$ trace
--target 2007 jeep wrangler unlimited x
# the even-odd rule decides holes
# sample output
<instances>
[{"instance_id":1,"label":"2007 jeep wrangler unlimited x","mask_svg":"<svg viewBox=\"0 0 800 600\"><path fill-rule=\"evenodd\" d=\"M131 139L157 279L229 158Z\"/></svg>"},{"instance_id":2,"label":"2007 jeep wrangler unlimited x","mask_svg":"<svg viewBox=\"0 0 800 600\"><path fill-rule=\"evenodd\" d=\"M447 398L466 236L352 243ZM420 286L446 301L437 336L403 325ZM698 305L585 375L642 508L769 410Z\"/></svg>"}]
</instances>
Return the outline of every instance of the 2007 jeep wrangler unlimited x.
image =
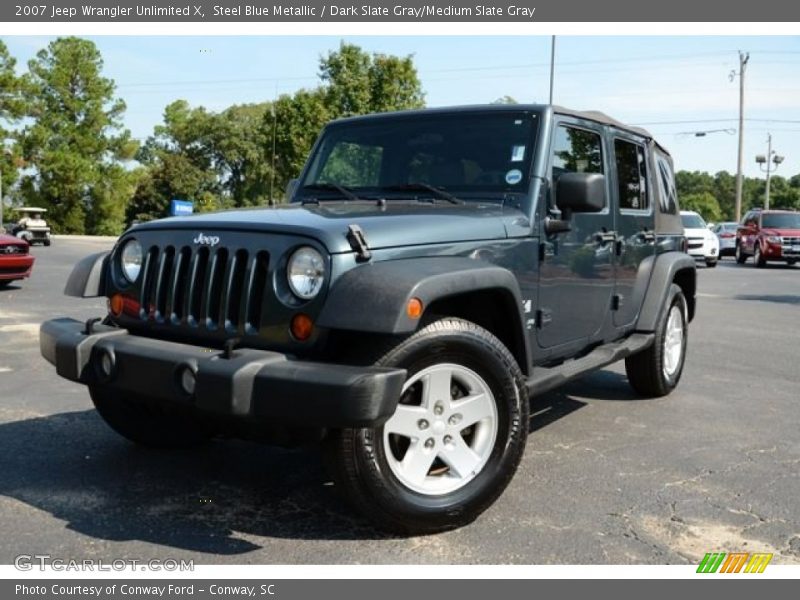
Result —
<instances>
[{"instance_id":1,"label":"2007 jeep wrangler unlimited x","mask_svg":"<svg viewBox=\"0 0 800 600\"><path fill-rule=\"evenodd\" d=\"M325 127L299 179L290 186L287 206L164 219L134 226L123 235L110 253L86 257L69 277L65 294L108 297L108 315L85 323L63 317L41 326L41 352L62 377L87 385L98 412L120 435L147 446L177 447L222 434L282 444L321 440L337 486L353 504L386 530L430 533L466 524L491 505L509 483L521 459L528 434L529 397L623 358L632 388L644 396L668 395L682 376L688 325L695 312L695 262L687 255L669 154L645 132L596 113L581 113L550 106L520 105L424 110L341 119Z\"/></svg>"}]
</instances>

